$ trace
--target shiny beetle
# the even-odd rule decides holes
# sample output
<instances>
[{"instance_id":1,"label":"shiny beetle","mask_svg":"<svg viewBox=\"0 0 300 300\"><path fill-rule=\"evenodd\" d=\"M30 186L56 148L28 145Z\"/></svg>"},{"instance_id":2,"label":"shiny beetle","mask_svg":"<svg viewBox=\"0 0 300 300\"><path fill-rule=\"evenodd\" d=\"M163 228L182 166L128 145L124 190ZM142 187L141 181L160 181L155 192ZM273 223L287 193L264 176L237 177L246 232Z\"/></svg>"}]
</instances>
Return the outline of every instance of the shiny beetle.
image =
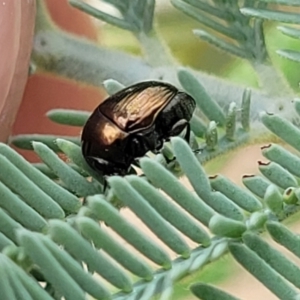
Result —
<instances>
[{"instance_id":1,"label":"shiny beetle","mask_svg":"<svg viewBox=\"0 0 300 300\"><path fill-rule=\"evenodd\" d=\"M124 175L128 172L132 164L138 158L142 157L149 151L156 153L162 148L164 141L168 141L170 137L178 135L186 128L185 139L189 142L190 130L189 122L195 109L195 102L192 97L169 84L161 82L151 81L147 81L130 86L109 97L97 107L87 121L83 129L82 136L82 152L85 159L90 166L104 175L111 175L115 174Z\"/></svg>"}]
</instances>

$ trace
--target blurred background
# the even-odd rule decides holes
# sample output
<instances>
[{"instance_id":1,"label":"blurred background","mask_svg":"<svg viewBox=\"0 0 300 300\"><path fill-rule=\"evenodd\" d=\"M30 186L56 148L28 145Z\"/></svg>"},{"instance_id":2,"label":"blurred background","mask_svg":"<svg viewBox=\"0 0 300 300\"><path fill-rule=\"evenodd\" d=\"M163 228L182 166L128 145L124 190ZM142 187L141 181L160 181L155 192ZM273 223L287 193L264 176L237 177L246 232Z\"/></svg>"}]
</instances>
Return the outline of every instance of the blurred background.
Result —
<instances>
[{"instance_id":1,"label":"blurred background","mask_svg":"<svg viewBox=\"0 0 300 300\"><path fill-rule=\"evenodd\" d=\"M156 15L156 23L162 38L180 64L218 76L248 87L258 87L257 77L249 63L241 59L237 59L211 46L193 35L192 30L199 28L199 24L174 8L168 0L157 0ZM79 84L50 74L36 73L29 78L21 106L13 130L13 134L43 133L65 135L80 135L80 129L55 124L46 118L45 113L49 110L55 108L67 108L91 111L106 97L105 90ZM107 47L125 51L137 56L141 54L139 44L132 34L95 19L69 6L66 0L47 0L46 3L53 21L62 29L77 35L82 36ZM188 287L192 282L201 281L217 284L226 290L244 299L276 299L273 295L254 279L240 268L230 257L226 256L206 267L202 271L185 278L176 284L173 299L197 299L188 292ZM207 164L207 169L210 174L218 172L227 176L234 182L241 183L241 177L247 170L247 174L257 173L257 161L263 159L260 152L260 145L251 145L241 150L228 153L212 164ZM298 64L281 58L274 52L278 49L300 49L300 41L284 36L276 29L277 23L269 22L265 25L266 41L270 56L274 63L280 70L295 92L299 92L300 73ZM111 11L110 6L98 0L90 0L91 4L104 10ZM37 161L36 155L29 151L19 151L30 161ZM235 282L238 275L238 286ZM243 174L239 170L243 166Z\"/></svg>"}]
</instances>

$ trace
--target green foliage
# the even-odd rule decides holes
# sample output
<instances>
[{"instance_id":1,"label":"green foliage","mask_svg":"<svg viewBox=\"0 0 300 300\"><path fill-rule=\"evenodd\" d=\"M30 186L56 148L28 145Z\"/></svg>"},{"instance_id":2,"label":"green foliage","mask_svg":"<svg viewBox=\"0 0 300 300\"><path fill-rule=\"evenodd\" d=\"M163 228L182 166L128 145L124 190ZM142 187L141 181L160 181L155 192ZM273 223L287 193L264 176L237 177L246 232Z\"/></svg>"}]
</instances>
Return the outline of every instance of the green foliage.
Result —
<instances>
[{"instance_id":1,"label":"green foliage","mask_svg":"<svg viewBox=\"0 0 300 300\"><path fill-rule=\"evenodd\" d=\"M38 208L33 207L30 223L18 223L17 209L11 210L1 204L3 208L1 220L6 223L2 230L1 243L4 254L14 260L18 269L24 265L24 258L28 261L25 271L29 272L38 271L51 287L53 297L65 296L67 298L83 299L84 291L98 299L110 298L110 292L105 285L92 277L89 272L97 273L121 291L114 296L118 299L126 299L132 291L147 298L159 292L162 297L169 295L172 282L216 259L228 251L227 245L235 258L280 297L295 297L295 291L287 287L285 281L279 278L277 272L294 283L294 272L298 272L297 267L258 237L257 232L263 230L267 220L284 219L293 211L298 209L299 198L292 204L284 202L282 190L268 182L261 199L234 184L223 176L208 178L199 162L199 154L195 155L185 141L177 137L172 139L171 145L178 164L164 166L155 159L145 158L141 159L141 167L148 180L133 175L109 178L110 189L108 198L89 187L89 193L85 205L76 205L72 211L71 193L64 190L67 196L63 202L53 193L50 200L43 198L45 207L56 201L67 216L66 222L55 219L43 222L39 228L32 225L42 219ZM44 144L35 142L33 148L42 157L49 167L60 179L55 182L49 179L5 145L0 146L1 155L11 158L21 172L25 172L34 184L47 191L48 197L50 191L60 190L60 181L64 182L72 193L82 195L87 192L85 177L77 178L68 164L62 161ZM120 214L106 199L112 199L111 193L135 213L152 232L170 249L181 256L173 261L161 247L142 233ZM231 296L208 285L197 285L190 287L194 294L209 300L216 292L222 300ZM74 163L81 169L82 165L78 146L58 138L57 143L58 147L74 159ZM270 159L275 148L278 167L271 170L275 178L282 176L279 158L285 155L294 156L281 147L274 145L262 149ZM135 256L96 221L102 221L141 253ZM170 171L178 175L178 167L186 174L197 195L187 190ZM24 210L29 209L25 202L27 198L18 191L14 190L21 198L14 194L3 184L8 196L12 194L24 206ZM193 250L188 246L179 232L201 245ZM150 267L143 256L155 262L162 269ZM14 168L8 169L6 176L19 176ZM7 298L13 286L9 285L2 291ZM202 226L207 226L215 237L211 239ZM173 200L166 198L155 187L163 189ZM133 284L130 274L142 279ZM289 179L295 178L288 170L284 169ZM41 290L32 291L23 287L32 296ZM89 185L97 186L97 179L93 178ZM78 262L86 263L89 273L84 269ZM93 177L94 173L85 168L85 173ZM270 120L270 124L278 122L278 118ZM48 183L54 186L51 190L47 190ZM273 266L276 261L281 267ZM45 293L41 299L48 299ZM271 172L262 172L266 176ZM174 205L173 201L177 202L179 207ZM276 286L271 284L276 279ZM206 150L212 153L217 150ZM295 242L292 237L290 244ZM9 166L13 164L7 160ZM269 225L277 223L273 221Z\"/></svg>"},{"instance_id":2,"label":"green foliage","mask_svg":"<svg viewBox=\"0 0 300 300\"><path fill-rule=\"evenodd\" d=\"M294 299L299 296L299 267L259 235L266 230L273 240L299 257L300 238L279 222L298 212L300 203L299 168L299 156L276 144L271 144L262 148L262 153L271 162L258 164L261 175L248 175L243 178L244 187L239 187L226 177L219 175L208 177L202 164L232 149L261 137L269 142L268 130L296 150L300 150L300 132L298 128L299 100L291 110L283 96L287 86L276 96L268 94L272 81L263 75L264 94L258 91L226 84L219 85L218 79L187 69L163 68L173 62L167 58L165 65L156 66L169 51L157 54L163 48L156 35L153 21L154 1L126 1L104 0L119 11L119 16L110 15L78 0L69 0L72 5L105 21L133 33L144 47L152 45L145 53L150 64L124 54L106 50L46 26L42 2L39 1L36 41L33 57L39 68L95 85L103 84L110 95L135 81L160 78L177 84L194 97L197 103L197 110L191 122L192 133L189 146L181 137L173 137L160 153L139 159L139 166L144 175L110 176L108 190L103 194L104 178L87 165L81 153L79 137L68 137L45 135L25 135L13 137L11 141L15 146L35 151L44 163L30 164L6 144L0 144L0 299L84 299L88 295L98 299L150 299L154 296L164 299L171 298L174 283L181 278L199 270L228 253L280 299ZM196 35L230 53L248 59L256 70L272 71L265 44L262 19L272 19L287 22L298 22L299 14L271 10L271 3L299 6L298 1L292 0L236 1L172 0L172 4L207 27L193 31ZM58 109L48 112L47 116L56 123L82 127L89 116L89 112ZM206 283L192 283L190 291L199 299L238 299ZM125 206L131 210L158 239L153 239L124 217L120 208ZM298 30L280 26L279 30L288 35L299 38ZM105 52L108 64L94 63L92 58ZM184 174L193 189L188 189L180 180ZM64 153L69 160L63 161L57 153ZM39 48L41 39L47 44L46 48ZM130 247L120 241L111 231L123 239ZM75 73L70 62L77 63ZM169 253L177 254L177 258L172 259ZM195 246L189 246L187 240L193 241ZM95 75L101 69L105 75ZM268 113L257 114L264 108ZM153 50L159 42L160 48ZM288 109L282 109L282 102ZM279 86L285 86L281 80Z\"/></svg>"},{"instance_id":3,"label":"green foliage","mask_svg":"<svg viewBox=\"0 0 300 300\"><path fill-rule=\"evenodd\" d=\"M288 11L272 9L262 9L244 8L240 11L245 15L255 17L264 20L272 20L281 22L285 23L298 24L300 23L299 18L299 12L294 12L295 8ZM278 30L284 34L293 38L299 39L300 35L300 31L298 28L287 26L278 26ZM291 60L295 61L300 62L300 52L291 50L280 49L276 51L280 55ZM300 7L300 3L298 1L290 0L264 0L260 2L273 3L278 3L284 5L282 6Z\"/></svg>"},{"instance_id":4,"label":"green foliage","mask_svg":"<svg viewBox=\"0 0 300 300\"><path fill-rule=\"evenodd\" d=\"M122 2L114 0L103 0L112 5L119 11L123 18L118 18L106 13L96 9L89 5L81 1L75 0L70 0L69 3L74 6L88 13L93 16L120 28L131 31L136 32L147 32L151 31L153 23L153 16L155 1L153 0L139 1L135 0L131 1L122 1Z\"/></svg>"},{"instance_id":5,"label":"green foliage","mask_svg":"<svg viewBox=\"0 0 300 300\"><path fill-rule=\"evenodd\" d=\"M194 34L202 39L219 48L237 56L262 63L267 59L267 55L263 35L263 23L259 20L255 20L253 23L250 18L247 18L241 13L239 1L213 1L213 5L206 1L184 0L171 0L171 2L174 6L193 18L197 20L200 24L204 25L211 30L197 29L193 30ZM253 7L265 7L266 5L257 1L247 1L247 5L251 5ZM210 30L223 34L221 37Z\"/></svg>"}]
</instances>

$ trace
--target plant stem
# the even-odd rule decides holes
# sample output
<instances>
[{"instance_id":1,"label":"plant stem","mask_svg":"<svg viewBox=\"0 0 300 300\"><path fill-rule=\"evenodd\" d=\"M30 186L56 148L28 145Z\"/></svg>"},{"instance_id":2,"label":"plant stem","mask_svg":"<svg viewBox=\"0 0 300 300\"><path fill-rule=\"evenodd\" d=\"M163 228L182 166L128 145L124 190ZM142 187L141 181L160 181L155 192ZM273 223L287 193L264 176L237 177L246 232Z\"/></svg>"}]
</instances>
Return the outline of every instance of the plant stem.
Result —
<instances>
[{"instance_id":1,"label":"plant stem","mask_svg":"<svg viewBox=\"0 0 300 300\"><path fill-rule=\"evenodd\" d=\"M289 95L292 99L293 93L291 89L290 89L285 81L284 77L280 74L279 74L277 69L273 66L269 64L261 64L253 63L252 65L259 77L260 85L262 89L272 96L283 96L287 97Z\"/></svg>"},{"instance_id":2,"label":"plant stem","mask_svg":"<svg viewBox=\"0 0 300 300\"><path fill-rule=\"evenodd\" d=\"M152 67L157 67L170 65L174 65L175 61L173 57L172 57L168 48L165 44L160 38L155 30L153 30L149 33L139 32L136 36L142 47L145 59Z\"/></svg>"},{"instance_id":3,"label":"plant stem","mask_svg":"<svg viewBox=\"0 0 300 300\"><path fill-rule=\"evenodd\" d=\"M113 78L123 84L128 85L138 81L149 79L152 68L139 59L121 52L116 51L96 45L83 38L78 38L72 35L54 30L40 31L36 34L32 58L37 67L43 70L84 83L90 84L96 86L102 86L102 81Z\"/></svg>"}]
</instances>

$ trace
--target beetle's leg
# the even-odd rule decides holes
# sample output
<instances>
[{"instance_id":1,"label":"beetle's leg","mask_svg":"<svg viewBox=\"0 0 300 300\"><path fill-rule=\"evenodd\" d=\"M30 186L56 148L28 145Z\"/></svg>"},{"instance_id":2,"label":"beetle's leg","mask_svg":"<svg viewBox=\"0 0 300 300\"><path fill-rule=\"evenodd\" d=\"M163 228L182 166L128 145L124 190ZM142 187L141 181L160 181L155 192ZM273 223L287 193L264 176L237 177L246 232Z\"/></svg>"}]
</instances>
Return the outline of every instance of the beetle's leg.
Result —
<instances>
[{"instance_id":1,"label":"beetle's leg","mask_svg":"<svg viewBox=\"0 0 300 300\"><path fill-rule=\"evenodd\" d=\"M158 134L155 130L151 132L146 134L145 133L141 133L135 134L135 136L131 139L129 143L130 147L130 153L131 153L133 157L143 157L149 151L156 153L163 147L163 140Z\"/></svg>"},{"instance_id":2,"label":"beetle's leg","mask_svg":"<svg viewBox=\"0 0 300 300\"><path fill-rule=\"evenodd\" d=\"M115 163L98 157L90 156L86 156L85 159L88 164L91 168L97 172L99 172L104 178L104 180L107 175L119 175L124 176L127 172L127 170L126 165L118 164Z\"/></svg>"},{"instance_id":3,"label":"beetle's leg","mask_svg":"<svg viewBox=\"0 0 300 300\"><path fill-rule=\"evenodd\" d=\"M104 181L102 193L105 194L105 193L107 190L107 189L109 186L108 182L107 177L104 177Z\"/></svg>"},{"instance_id":4,"label":"beetle's leg","mask_svg":"<svg viewBox=\"0 0 300 300\"><path fill-rule=\"evenodd\" d=\"M187 142L188 143L190 143L190 131L191 131L190 127L190 123L188 121L186 127L186 132L184 138Z\"/></svg>"},{"instance_id":5,"label":"beetle's leg","mask_svg":"<svg viewBox=\"0 0 300 300\"><path fill-rule=\"evenodd\" d=\"M204 148L196 148L198 149L194 149L193 152L194 154L198 154L203 151Z\"/></svg>"},{"instance_id":6,"label":"beetle's leg","mask_svg":"<svg viewBox=\"0 0 300 300\"><path fill-rule=\"evenodd\" d=\"M174 157L170 159L164 156L165 159L167 164L170 164L171 162L176 160L176 159L175 155Z\"/></svg>"},{"instance_id":7,"label":"beetle's leg","mask_svg":"<svg viewBox=\"0 0 300 300\"><path fill-rule=\"evenodd\" d=\"M162 149L164 144L163 139L159 138L157 138L156 141L155 148L152 150L151 151L155 154L156 154L160 153L161 149Z\"/></svg>"},{"instance_id":8,"label":"beetle's leg","mask_svg":"<svg viewBox=\"0 0 300 300\"><path fill-rule=\"evenodd\" d=\"M102 159L98 157L90 156L86 156L85 159L90 167L91 167L95 170L103 174L104 176L104 172L103 172L105 167L109 167L111 163L108 161L104 159Z\"/></svg>"},{"instance_id":9,"label":"beetle's leg","mask_svg":"<svg viewBox=\"0 0 300 300\"><path fill-rule=\"evenodd\" d=\"M190 131L191 133L190 123L183 119L175 123L175 124L172 128L172 133L177 132L177 129L182 129L181 132L184 128L184 125L186 128L186 132L184 138L189 144L190 140ZM197 154L203 150L203 148L199 148L192 151L194 152L192 153ZM168 163L172 161L173 159L169 161L166 162Z\"/></svg>"},{"instance_id":10,"label":"beetle's leg","mask_svg":"<svg viewBox=\"0 0 300 300\"><path fill-rule=\"evenodd\" d=\"M183 119L180 120L174 124L170 132L170 136L175 136L179 135L186 127L186 132L184 138L189 144L190 134L190 125L187 120Z\"/></svg>"},{"instance_id":11,"label":"beetle's leg","mask_svg":"<svg viewBox=\"0 0 300 300\"><path fill-rule=\"evenodd\" d=\"M151 151L155 154L159 154L160 153L160 149L162 148L158 149L155 149Z\"/></svg>"}]
</instances>

